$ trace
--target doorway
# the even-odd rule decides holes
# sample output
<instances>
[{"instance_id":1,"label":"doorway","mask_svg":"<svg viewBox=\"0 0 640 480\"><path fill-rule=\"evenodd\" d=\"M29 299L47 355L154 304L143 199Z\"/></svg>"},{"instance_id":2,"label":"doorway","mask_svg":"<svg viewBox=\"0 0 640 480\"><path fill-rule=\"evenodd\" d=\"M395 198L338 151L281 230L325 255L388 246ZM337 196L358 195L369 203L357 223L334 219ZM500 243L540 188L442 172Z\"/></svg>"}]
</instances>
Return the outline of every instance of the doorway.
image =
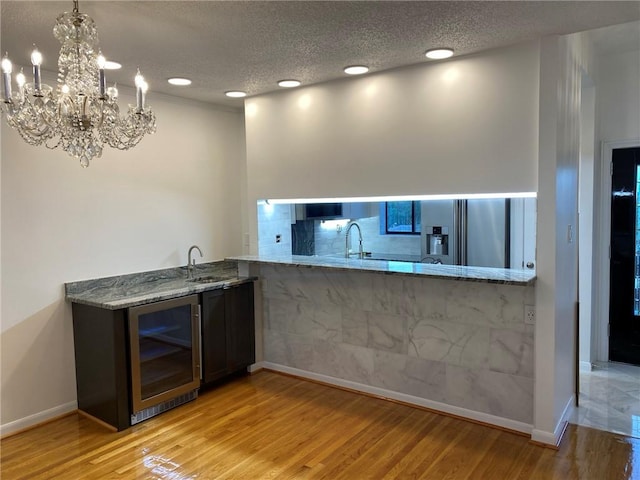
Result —
<instances>
[{"instance_id":1,"label":"doorway","mask_svg":"<svg viewBox=\"0 0 640 480\"><path fill-rule=\"evenodd\" d=\"M610 272L609 319L609 357L611 361L640 365L640 202L638 196L640 192L640 147L614 149L612 153L611 200Z\"/></svg>"},{"instance_id":2,"label":"doorway","mask_svg":"<svg viewBox=\"0 0 640 480\"><path fill-rule=\"evenodd\" d=\"M615 204L619 198L627 198L627 217L629 208L633 217L632 236L633 249L631 293L636 294L635 277L638 272L635 266L635 246L637 218L638 180L638 161L640 157L640 139L608 142L602 143L601 158L594 173L594 181L589 185L592 155L587 151L584 173L589 174L580 177L581 192L593 191L597 200L581 205L581 222L590 219L590 212L595 211L593 225L580 223L580 256L585 255L580 264L580 289L589 281L587 269L583 269L583 259L587 267L593 260L593 289L589 288L581 295L580 314L587 313L584 325L581 317L580 334L585 333L585 344L580 337L579 407L574 410L570 422L576 424L640 438L640 367L621 362L630 360L617 360L610 351L610 329L614 332L616 321L610 327L610 311L615 309L616 295L620 289L616 284L619 274L615 272L612 263L614 237L617 219L613 219ZM631 152L635 155L635 160L625 160L631 165L631 185L627 182L625 189L613 179L613 158L619 159L621 154L625 157ZM588 202L589 196L585 194L583 200ZM633 314L634 305L632 301L631 309ZM593 250L590 242L593 237Z\"/></svg>"}]
</instances>

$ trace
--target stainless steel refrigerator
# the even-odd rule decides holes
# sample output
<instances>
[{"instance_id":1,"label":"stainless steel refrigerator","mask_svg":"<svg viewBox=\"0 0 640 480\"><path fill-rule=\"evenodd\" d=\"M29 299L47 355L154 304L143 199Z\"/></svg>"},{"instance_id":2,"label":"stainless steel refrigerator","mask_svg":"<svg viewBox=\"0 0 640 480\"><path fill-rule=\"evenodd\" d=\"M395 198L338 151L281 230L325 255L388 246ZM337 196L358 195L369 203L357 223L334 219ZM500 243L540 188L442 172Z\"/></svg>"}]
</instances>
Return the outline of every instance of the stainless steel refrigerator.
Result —
<instances>
[{"instance_id":1,"label":"stainless steel refrigerator","mask_svg":"<svg viewBox=\"0 0 640 480\"><path fill-rule=\"evenodd\" d=\"M422 262L429 263L506 268L510 268L510 218L510 199L498 199L436 200L428 200L421 203L422 226L421 239Z\"/></svg>"}]
</instances>

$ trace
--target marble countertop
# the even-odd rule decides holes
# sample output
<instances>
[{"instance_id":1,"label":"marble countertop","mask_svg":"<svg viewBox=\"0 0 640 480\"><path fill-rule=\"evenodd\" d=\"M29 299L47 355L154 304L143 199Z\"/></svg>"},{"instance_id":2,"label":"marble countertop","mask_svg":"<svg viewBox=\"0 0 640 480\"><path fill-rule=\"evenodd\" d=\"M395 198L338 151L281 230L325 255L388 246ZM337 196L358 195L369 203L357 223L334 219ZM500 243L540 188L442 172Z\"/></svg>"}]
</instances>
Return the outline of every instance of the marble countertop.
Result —
<instances>
[{"instance_id":1,"label":"marble countertop","mask_svg":"<svg viewBox=\"0 0 640 480\"><path fill-rule=\"evenodd\" d=\"M245 255L228 258L228 260L301 267L338 269L351 271L355 270L377 272L388 274L427 276L432 278L517 285L534 285L536 277L535 271L484 267L457 266L452 265L414 263L410 262L349 258L350 259L327 256L311 256L289 255L278 256L268 255Z\"/></svg>"},{"instance_id":2,"label":"marble countertop","mask_svg":"<svg viewBox=\"0 0 640 480\"><path fill-rule=\"evenodd\" d=\"M231 286L256 280L256 277L239 277L237 267L237 261L223 261L197 265L193 275L194 279L205 279L200 281L188 280L186 267L181 267L73 282L65 283L65 299L70 302L83 304L111 310L121 309L192 294L217 289L227 288Z\"/></svg>"}]
</instances>

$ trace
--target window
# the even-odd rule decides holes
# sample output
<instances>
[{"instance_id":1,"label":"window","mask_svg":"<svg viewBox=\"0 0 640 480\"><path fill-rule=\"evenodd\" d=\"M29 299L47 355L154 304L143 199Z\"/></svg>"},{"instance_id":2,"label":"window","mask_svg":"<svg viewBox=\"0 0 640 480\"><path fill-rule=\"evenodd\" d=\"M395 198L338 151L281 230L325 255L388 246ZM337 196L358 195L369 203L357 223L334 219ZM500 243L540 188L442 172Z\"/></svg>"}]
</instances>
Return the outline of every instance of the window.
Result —
<instances>
[{"instance_id":1,"label":"window","mask_svg":"<svg viewBox=\"0 0 640 480\"><path fill-rule=\"evenodd\" d=\"M399 201L395 202L385 202L385 224L386 226L385 233L390 234L420 234L421 228L421 212L420 201Z\"/></svg>"}]
</instances>

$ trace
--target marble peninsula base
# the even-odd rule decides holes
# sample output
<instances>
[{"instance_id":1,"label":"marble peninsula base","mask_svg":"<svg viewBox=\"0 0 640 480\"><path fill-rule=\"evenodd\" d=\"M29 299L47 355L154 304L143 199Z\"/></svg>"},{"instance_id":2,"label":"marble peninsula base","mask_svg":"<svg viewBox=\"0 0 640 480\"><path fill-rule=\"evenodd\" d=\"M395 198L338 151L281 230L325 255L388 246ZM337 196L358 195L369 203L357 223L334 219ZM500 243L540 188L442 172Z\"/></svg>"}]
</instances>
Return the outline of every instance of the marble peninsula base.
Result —
<instances>
[{"instance_id":1,"label":"marble peninsula base","mask_svg":"<svg viewBox=\"0 0 640 480\"><path fill-rule=\"evenodd\" d=\"M452 280L425 276L399 275L354 270L350 271L264 263L243 264L239 266L260 277L263 324L263 365L269 368L437 410L521 432L531 433L533 418L533 325L524 324L524 305L534 305L534 288L532 284L508 284Z\"/></svg>"}]
</instances>

